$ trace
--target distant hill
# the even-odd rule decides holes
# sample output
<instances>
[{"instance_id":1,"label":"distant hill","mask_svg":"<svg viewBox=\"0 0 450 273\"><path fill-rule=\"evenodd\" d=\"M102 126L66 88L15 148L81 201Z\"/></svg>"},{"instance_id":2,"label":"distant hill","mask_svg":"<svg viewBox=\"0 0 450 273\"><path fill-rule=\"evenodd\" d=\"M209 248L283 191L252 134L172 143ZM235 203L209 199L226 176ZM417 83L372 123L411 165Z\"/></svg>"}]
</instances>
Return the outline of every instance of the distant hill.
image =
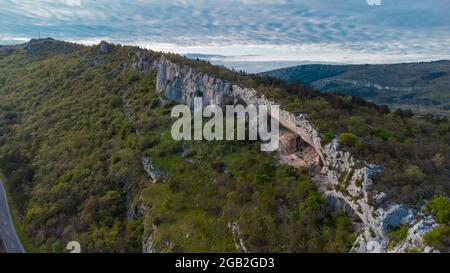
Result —
<instances>
[{"instance_id":1,"label":"distant hill","mask_svg":"<svg viewBox=\"0 0 450 273\"><path fill-rule=\"evenodd\" d=\"M289 82L299 81L323 91L330 92L339 92L348 95L359 96L378 104L385 104L393 108L399 108L410 109L422 113L427 112L446 116L450 116L450 61L444 61L413 63L390 64L384 65L303 65L264 72L259 74L281 78Z\"/></svg>"}]
</instances>

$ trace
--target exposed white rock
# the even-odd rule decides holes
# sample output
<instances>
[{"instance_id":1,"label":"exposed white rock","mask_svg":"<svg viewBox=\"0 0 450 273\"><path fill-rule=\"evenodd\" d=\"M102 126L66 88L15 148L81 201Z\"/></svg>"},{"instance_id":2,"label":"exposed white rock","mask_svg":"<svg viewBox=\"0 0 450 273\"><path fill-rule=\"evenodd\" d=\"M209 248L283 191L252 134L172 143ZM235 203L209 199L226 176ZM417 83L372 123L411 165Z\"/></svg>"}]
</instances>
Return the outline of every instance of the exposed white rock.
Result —
<instances>
[{"instance_id":1,"label":"exposed white rock","mask_svg":"<svg viewBox=\"0 0 450 273\"><path fill-rule=\"evenodd\" d=\"M229 223L228 226L230 229L232 233L234 242L237 250L240 252L244 253L248 253L249 252L244 243L244 241L241 235L240 230L238 224L233 222L234 223Z\"/></svg>"},{"instance_id":2,"label":"exposed white rock","mask_svg":"<svg viewBox=\"0 0 450 273\"><path fill-rule=\"evenodd\" d=\"M427 245L424 249L423 253L440 253L440 251L432 247L428 246Z\"/></svg>"},{"instance_id":3,"label":"exposed white rock","mask_svg":"<svg viewBox=\"0 0 450 273\"><path fill-rule=\"evenodd\" d=\"M151 183L157 183L160 178L162 175L162 173L155 168L152 163L150 158L143 155L142 160L143 167L149 178Z\"/></svg>"},{"instance_id":4,"label":"exposed white rock","mask_svg":"<svg viewBox=\"0 0 450 273\"><path fill-rule=\"evenodd\" d=\"M132 68L139 71L147 71L150 67L150 56L144 51L137 51L135 54L135 56L132 64Z\"/></svg>"},{"instance_id":5,"label":"exposed white rock","mask_svg":"<svg viewBox=\"0 0 450 273\"><path fill-rule=\"evenodd\" d=\"M148 236L143 236L143 253L157 253L157 249L155 244L154 242L154 238L155 240L157 230L157 226L153 224L150 231L148 230L150 229L144 226L144 234L146 233L150 233L149 234Z\"/></svg>"},{"instance_id":6,"label":"exposed white rock","mask_svg":"<svg viewBox=\"0 0 450 273\"><path fill-rule=\"evenodd\" d=\"M157 225L153 224L150 227L144 223L144 234L142 242L143 250L142 248L143 253L165 253L169 252L172 246L171 242L169 240L165 239L164 239L159 242L155 242L156 236L158 229Z\"/></svg>"},{"instance_id":7,"label":"exposed white rock","mask_svg":"<svg viewBox=\"0 0 450 273\"><path fill-rule=\"evenodd\" d=\"M373 175L381 171L381 167L355 160L350 153L340 151L337 138L323 147L320 133L308 119L306 115L295 115L284 110L280 110L279 117L280 124L298 135L307 143L315 149L323 165L323 171L328 178L327 185L319 185L319 189L323 190L326 195L346 203L345 210L353 209L354 213L362 222L362 227L352 250L358 252L386 252L388 240L386 233L386 228L404 223L408 223L414 220L414 214L412 210L404 205L398 204L391 204L387 210L381 208L375 209L369 201L370 197L376 200L385 199L383 195L377 197L369 196L369 192L372 182ZM193 107L193 97L203 97L203 105L216 104L222 106L230 104L279 105L276 101L267 98L254 89L244 88L201 72L197 72L187 66L175 64L163 56L154 62L151 67L157 70L157 83L156 90L160 93L164 92L166 98Z\"/></svg>"},{"instance_id":8,"label":"exposed white rock","mask_svg":"<svg viewBox=\"0 0 450 273\"><path fill-rule=\"evenodd\" d=\"M387 197L386 193L382 192L380 192L376 194L375 197L375 201L376 205L380 205L386 198Z\"/></svg>"},{"instance_id":9,"label":"exposed white rock","mask_svg":"<svg viewBox=\"0 0 450 273\"><path fill-rule=\"evenodd\" d=\"M187 66L180 66L169 61L167 58L162 57L153 63L153 68L156 68L158 72L156 89L159 93L164 92L166 98L193 107L193 99L195 96L199 97L203 97L203 101L204 105L212 104L223 105L227 98L227 97L231 95L232 85L227 82L210 76L204 73L197 73Z\"/></svg>"},{"instance_id":10,"label":"exposed white rock","mask_svg":"<svg viewBox=\"0 0 450 273\"><path fill-rule=\"evenodd\" d=\"M398 226L402 224L408 224L414 220L414 210L410 209L403 205L395 204L390 206L386 209L378 209L377 212L379 221L382 223L385 230L389 230L394 227Z\"/></svg>"},{"instance_id":11,"label":"exposed white rock","mask_svg":"<svg viewBox=\"0 0 450 273\"><path fill-rule=\"evenodd\" d=\"M437 251L428 246L425 245L423 237L427 233L439 225L433 218L432 216L425 216L421 214L418 218L411 223L407 235L406 239L401 243L394 247L390 252L402 253L407 252L410 250L424 250L425 253L431 253ZM426 252L430 250L432 252ZM424 217L421 219L419 218Z\"/></svg>"},{"instance_id":12,"label":"exposed white rock","mask_svg":"<svg viewBox=\"0 0 450 273\"><path fill-rule=\"evenodd\" d=\"M128 214L128 218L129 220L134 219L136 219L143 216L148 211L149 207L145 205L143 195L141 194L137 200L136 204L130 208Z\"/></svg>"}]
</instances>

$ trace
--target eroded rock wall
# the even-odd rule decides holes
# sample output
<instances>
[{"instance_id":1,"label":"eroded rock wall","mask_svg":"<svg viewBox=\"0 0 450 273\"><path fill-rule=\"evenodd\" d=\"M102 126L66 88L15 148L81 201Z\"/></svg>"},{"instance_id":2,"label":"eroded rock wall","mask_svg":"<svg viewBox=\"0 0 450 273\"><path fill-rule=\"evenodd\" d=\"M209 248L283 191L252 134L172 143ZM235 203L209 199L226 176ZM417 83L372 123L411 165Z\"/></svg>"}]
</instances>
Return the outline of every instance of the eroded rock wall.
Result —
<instances>
[{"instance_id":1,"label":"eroded rock wall","mask_svg":"<svg viewBox=\"0 0 450 273\"><path fill-rule=\"evenodd\" d=\"M317 151L324 166L322 172L326 173L327 178L326 185L318 186L327 196L337 200L341 200L346 203L346 210L352 209L354 214L362 221L362 227L352 250L356 252L386 252L388 243L386 232L389 227L404 224L416 223L415 211L402 204L391 204L385 209L376 207L368 200L377 200L384 196L383 192L373 196L369 196L373 175L382 170L380 167L356 160L347 152L340 151L338 143L336 139L323 146L320 133L308 119L306 115L295 115L284 110L280 110L279 117L279 122L286 128L297 134ZM247 104L262 105L278 105L275 101L269 99L252 88L244 88L201 72L197 72L187 66L175 64L163 56L152 63L151 67L157 70L157 92L164 93L166 98L192 107L194 96L203 97L203 105L216 104L222 106L226 104L243 102ZM404 244L396 249L400 252L407 251L408 247Z\"/></svg>"}]
</instances>

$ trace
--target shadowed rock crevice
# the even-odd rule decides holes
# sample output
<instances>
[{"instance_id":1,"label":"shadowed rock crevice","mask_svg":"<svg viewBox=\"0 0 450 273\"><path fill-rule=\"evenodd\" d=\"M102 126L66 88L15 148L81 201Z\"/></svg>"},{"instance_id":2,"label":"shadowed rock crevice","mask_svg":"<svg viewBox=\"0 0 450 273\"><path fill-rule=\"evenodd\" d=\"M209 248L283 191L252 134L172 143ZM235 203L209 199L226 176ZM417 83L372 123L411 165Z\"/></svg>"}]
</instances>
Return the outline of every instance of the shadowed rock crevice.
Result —
<instances>
[{"instance_id":1,"label":"shadowed rock crevice","mask_svg":"<svg viewBox=\"0 0 450 273\"><path fill-rule=\"evenodd\" d=\"M318 152L307 142L299 135L289 130L284 127L280 127L280 147L278 157L280 164L286 164L295 167L308 169L308 172L312 175L326 174L325 170L323 170L323 163Z\"/></svg>"}]
</instances>

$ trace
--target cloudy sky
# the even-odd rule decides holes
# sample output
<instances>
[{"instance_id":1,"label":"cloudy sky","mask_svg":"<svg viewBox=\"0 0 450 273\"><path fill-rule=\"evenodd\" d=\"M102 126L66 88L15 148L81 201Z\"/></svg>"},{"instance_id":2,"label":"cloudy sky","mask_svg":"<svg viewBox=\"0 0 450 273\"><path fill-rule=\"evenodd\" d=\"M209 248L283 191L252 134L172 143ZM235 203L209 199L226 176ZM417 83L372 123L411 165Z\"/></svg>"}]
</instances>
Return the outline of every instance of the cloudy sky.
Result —
<instances>
[{"instance_id":1,"label":"cloudy sky","mask_svg":"<svg viewBox=\"0 0 450 273\"><path fill-rule=\"evenodd\" d=\"M69 0L0 0L0 44L21 43L31 38L46 37L89 44L104 40L118 43L138 45L158 50L182 53L192 53L213 54L205 57L218 61L240 63L256 60L262 63L322 62L351 63L387 63L407 61L450 59L450 0L228 0Z\"/></svg>"}]
</instances>

